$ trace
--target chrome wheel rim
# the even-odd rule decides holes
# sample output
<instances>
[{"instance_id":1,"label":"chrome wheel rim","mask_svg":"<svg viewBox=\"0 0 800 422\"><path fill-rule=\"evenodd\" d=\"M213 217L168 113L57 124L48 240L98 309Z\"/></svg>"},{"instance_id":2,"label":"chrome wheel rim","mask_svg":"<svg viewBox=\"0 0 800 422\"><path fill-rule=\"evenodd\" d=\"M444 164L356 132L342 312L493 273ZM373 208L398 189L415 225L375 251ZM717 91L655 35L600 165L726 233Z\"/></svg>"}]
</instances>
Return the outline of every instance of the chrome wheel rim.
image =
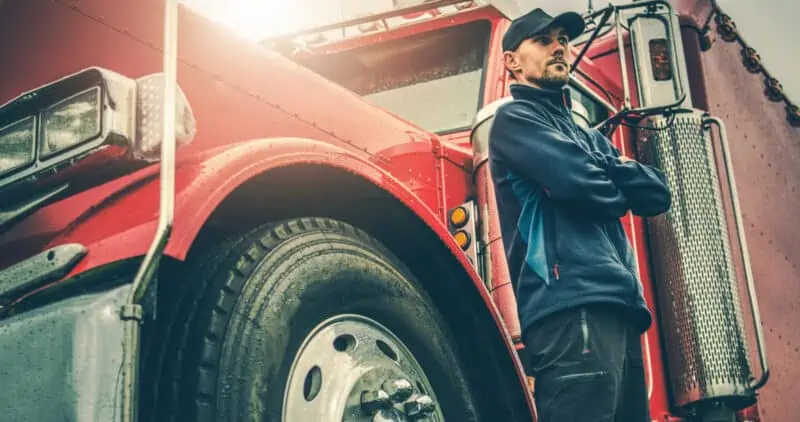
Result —
<instances>
[{"instance_id":1,"label":"chrome wheel rim","mask_svg":"<svg viewBox=\"0 0 800 422\"><path fill-rule=\"evenodd\" d=\"M374 320L360 315L347 314L333 317L321 323L311 331L302 344L294 358L284 394L282 420L286 422L308 421L333 422L395 422L418 421L445 422L432 386L419 363L405 345L388 329Z\"/></svg>"}]
</instances>

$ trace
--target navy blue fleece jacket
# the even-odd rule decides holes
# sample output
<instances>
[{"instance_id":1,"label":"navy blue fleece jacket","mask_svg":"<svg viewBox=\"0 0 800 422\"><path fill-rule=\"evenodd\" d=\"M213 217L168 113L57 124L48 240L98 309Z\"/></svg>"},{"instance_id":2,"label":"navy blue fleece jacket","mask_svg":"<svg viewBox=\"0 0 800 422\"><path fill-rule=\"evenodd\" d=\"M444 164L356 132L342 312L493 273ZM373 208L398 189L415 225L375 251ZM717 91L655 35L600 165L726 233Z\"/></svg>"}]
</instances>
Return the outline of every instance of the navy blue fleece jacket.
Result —
<instances>
[{"instance_id":1,"label":"navy blue fleece jacket","mask_svg":"<svg viewBox=\"0 0 800 422\"><path fill-rule=\"evenodd\" d=\"M498 109L490 134L489 156L506 255L519 306L519 315L523 333L541 318L563 309L590 303L616 304L630 310L633 324L643 332L653 321L644 300L633 254L620 221L629 211L641 216L654 216L669 210L671 199L664 176L658 169L633 161L623 162L617 149L598 130L581 128L571 119L568 89L553 91L516 84L510 88L514 100Z\"/></svg>"}]
</instances>

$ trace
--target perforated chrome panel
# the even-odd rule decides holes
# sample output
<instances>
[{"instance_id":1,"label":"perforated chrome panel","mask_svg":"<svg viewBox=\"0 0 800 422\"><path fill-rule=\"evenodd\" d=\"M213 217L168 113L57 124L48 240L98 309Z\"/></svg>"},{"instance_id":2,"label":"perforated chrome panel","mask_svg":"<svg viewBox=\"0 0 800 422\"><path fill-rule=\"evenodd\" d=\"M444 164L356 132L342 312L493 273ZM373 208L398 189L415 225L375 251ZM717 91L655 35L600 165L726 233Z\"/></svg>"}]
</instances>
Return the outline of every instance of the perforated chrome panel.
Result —
<instances>
[{"instance_id":1,"label":"perforated chrome panel","mask_svg":"<svg viewBox=\"0 0 800 422\"><path fill-rule=\"evenodd\" d=\"M697 113L676 116L671 128L660 131L642 131L639 146L645 161L656 166L665 172L673 198L671 211L651 219L648 224L650 240L654 255L653 266L672 389L676 405L683 406L701 400L726 396L735 401L747 403L752 399L751 376L738 293L719 181L710 132L703 127L703 116ZM659 117L649 121L654 128L664 128L669 120Z\"/></svg>"}]
</instances>

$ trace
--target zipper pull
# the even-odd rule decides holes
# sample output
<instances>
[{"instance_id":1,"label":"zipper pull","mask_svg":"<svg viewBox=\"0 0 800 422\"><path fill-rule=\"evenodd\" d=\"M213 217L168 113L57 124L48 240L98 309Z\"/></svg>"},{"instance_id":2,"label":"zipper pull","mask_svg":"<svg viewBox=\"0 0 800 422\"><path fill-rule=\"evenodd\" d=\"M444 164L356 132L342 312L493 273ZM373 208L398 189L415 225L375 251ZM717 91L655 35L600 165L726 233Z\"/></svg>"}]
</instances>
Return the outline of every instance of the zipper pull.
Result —
<instances>
[{"instance_id":1,"label":"zipper pull","mask_svg":"<svg viewBox=\"0 0 800 422\"><path fill-rule=\"evenodd\" d=\"M556 262L553 267L554 273L556 280L559 280L559 266L558 262Z\"/></svg>"}]
</instances>

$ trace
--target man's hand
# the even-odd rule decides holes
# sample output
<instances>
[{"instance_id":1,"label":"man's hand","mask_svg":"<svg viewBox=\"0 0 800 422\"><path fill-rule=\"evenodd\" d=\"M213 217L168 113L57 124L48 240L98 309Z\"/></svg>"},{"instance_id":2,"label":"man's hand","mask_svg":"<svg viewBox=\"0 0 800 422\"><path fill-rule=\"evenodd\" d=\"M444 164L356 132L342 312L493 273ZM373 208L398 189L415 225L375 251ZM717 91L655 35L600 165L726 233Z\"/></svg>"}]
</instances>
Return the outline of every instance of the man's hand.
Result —
<instances>
[{"instance_id":1,"label":"man's hand","mask_svg":"<svg viewBox=\"0 0 800 422\"><path fill-rule=\"evenodd\" d=\"M635 161L635 160L631 158L626 156L621 155L618 157L621 162Z\"/></svg>"}]
</instances>

